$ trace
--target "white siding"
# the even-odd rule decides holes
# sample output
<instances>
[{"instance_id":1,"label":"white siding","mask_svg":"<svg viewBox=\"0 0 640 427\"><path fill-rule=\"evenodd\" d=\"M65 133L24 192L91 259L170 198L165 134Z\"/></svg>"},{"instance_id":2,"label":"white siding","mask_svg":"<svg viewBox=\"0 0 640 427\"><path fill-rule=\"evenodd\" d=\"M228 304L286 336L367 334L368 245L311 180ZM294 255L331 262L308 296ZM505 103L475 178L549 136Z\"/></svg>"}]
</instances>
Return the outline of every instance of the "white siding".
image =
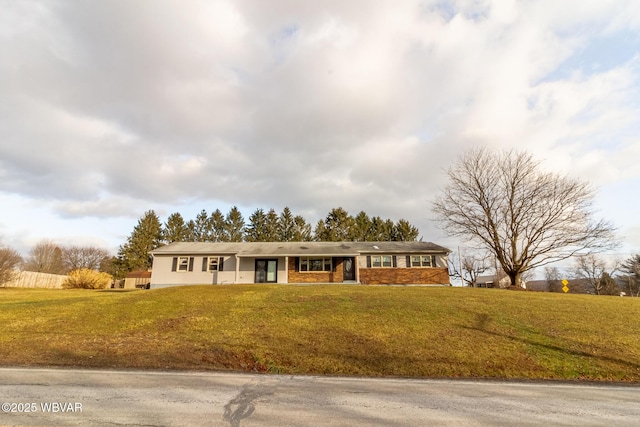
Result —
<instances>
[{"instance_id":1,"label":"white siding","mask_svg":"<svg viewBox=\"0 0 640 427\"><path fill-rule=\"evenodd\" d=\"M203 257L216 256L214 255L181 255L176 257L185 256L194 257L193 267L193 271L172 271L173 260L177 255L160 255L156 254L153 261L151 281L151 288L159 288L171 286L217 284L231 284L235 283L246 284L254 283L255 279L255 257L237 258L233 255L224 256L223 271L213 272L202 271L202 265ZM277 277L278 283L287 283L287 277L285 257L274 257L269 259L278 259L278 268ZM239 258L239 268L237 282L236 281L236 262Z\"/></svg>"},{"instance_id":2,"label":"white siding","mask_svg":"<svg viewBox=\"0 0 640 427\"><path fill-rule=\"evenodd\" d=\"M180 255L183 256L189 256L194 258L193 271L172 271L173 259L177 256L171 255L156 255L153 260L153 264L151 280L151 288L155 288L179 285L196 285L233 283L235 279L235 256L223 256L224 260L223 271L211 272L202 270L203 257L216 256L214 255Z\"/></svg>"}]
</instances>

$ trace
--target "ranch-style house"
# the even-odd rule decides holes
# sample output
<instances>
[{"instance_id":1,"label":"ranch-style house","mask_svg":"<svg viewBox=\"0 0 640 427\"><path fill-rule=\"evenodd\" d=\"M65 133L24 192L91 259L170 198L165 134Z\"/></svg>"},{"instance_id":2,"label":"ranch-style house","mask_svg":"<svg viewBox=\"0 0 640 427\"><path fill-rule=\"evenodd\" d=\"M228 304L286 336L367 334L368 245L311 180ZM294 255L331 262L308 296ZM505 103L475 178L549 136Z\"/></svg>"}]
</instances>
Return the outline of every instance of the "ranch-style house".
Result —
<instances>
[{"instance_id":1,"label":"ranch-style house","mask_svg":"<svg viewBox=\"0 0 640 427\"><path fill-rule=\"evenodd\" d=\"M161 247L151 252L153 259L150 288L186 285L220 284L281 283L348 283L371 284L413 284L450 285L447 258L451 250L429 242L250 242L232 243L176 242Z\"/></svg>"}]
</instances>

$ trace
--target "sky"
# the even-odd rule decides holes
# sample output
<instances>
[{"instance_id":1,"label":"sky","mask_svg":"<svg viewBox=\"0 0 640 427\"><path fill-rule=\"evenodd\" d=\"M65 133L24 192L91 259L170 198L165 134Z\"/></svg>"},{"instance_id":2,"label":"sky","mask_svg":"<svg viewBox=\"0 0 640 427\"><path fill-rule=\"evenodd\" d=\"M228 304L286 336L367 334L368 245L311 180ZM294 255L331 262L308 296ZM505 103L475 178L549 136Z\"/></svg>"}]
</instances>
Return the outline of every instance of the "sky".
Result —
<instances>
[{"instance_id":1,"label":"sky","mask_svg":"<svg viewBox=\"0 0 640 427\"><path fill-rule=\"evenodd\" d=\"M558 1L462 0L236 1L154 0L67 1L0 0L0 239L26 256L32 246L45 238L63 244L96 245L116 253L145 211L153 209L163 222L174 211L191 220L200 210L226 212L235 204L247 218L256 208L281 210L286 206L313 224L335 207L396 220L405 218L420 229L422 239L453 248L465 243L447 236L435 219L430 206L447 182L444 171L467 149L480 146L530 151L546 170L590 182L596 189L595 214L616 224L622 245L618 251L623 258L640 250L640 3L636 0L566 0Z\"/></svg>"}]
</instances>

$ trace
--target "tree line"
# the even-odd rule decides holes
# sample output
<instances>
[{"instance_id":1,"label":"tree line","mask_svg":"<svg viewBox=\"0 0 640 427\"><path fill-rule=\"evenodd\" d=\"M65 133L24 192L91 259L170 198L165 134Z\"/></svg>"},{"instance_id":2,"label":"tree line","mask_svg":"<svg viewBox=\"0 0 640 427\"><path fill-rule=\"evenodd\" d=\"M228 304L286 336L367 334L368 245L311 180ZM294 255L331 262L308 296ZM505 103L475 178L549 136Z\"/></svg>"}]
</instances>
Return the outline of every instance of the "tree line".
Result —
<instances>
[{"instance_id":1,"label":"tree line","mask_svg":"<svg viewBox=\"0 0 640 427\"><path fill-rule=\"evenodd\" d=\"M640 297L640 254L633 255L624 261L609 261L603 257L595 254L574 255L572 264L563 272L556 266L546 265L543 271L547 291L564 293L562 279L569 279L569 288L571 293L587 293L597 295L618 295L622 292L629 296ZM463 281L464 286L471 287L477 287L479 275L487 275L494 276L494 282L507 275L498 267L498 263L487 250L465 248L456 253L451 254L449 258L449 270L452 277Z\"/></svg>"},{"instance_id":2,"label":"tree line","mask_svg":"<svg viewBox=\"0 0 640 427\"><path fill-rule=\"evenodd\" d=\"M366 212L362 211L355 216L350 215L346 210L340 207L332 209L324 219L320 219L313 228L302 215L294 215L287 206L279 214L273 209L265 210L261 208L256 209L246 221L238 208L233 206L225 216L218 208L209 214L204 209L193 219L187 220L179 213L171 213L163 225L154 210L147 211L140 219L125 243L119 249L118 254L114 261L116 278L125 272L150 268L149 252L164 244L183 241L190 242L276 242L299 241L415 241L419 235L419 230L406 219L395 221L377 216L370 217Z\"/></svg>"},{"instance_id":3,"label":"tree line","mask_svg":"<svg viewBox=\"0 0 640 427\"><path fill-rule=\"evenodd\" d=\"M122 278L130 271L147 269L151 266L150 251L162 245L180 241L195 242L243 242L332 241L415 241L419 235L419 230L405 219L395 221L375 216L371 217L363 210L354 217L341 207L332 209L324 219L320 219L313 228L302 215L294 215L287 206L279 214L273 209L256 209L246 221L238 208L234 206L224 215L218 208L209 214L204 209L193 219L185 220L180 213L172 213L163 224L154 210L149 210L141 217L124 244L120 246L116 256L101 247L73 245L65 246L50 240L42 240L35 245L24 258L15 250L0 243L0 285L11 280L15 272L19 270L56 274L65 274L82 269L86 269L109 273L116 278Z\"/></svg>"},{"instance_id":4,"label":"tree line","mask_svg":"<svg viewBox=\"0 0 640 427\"><path fill-rule=\"evenodd\" d=\"M83 269L110 272L113 255L106 249L89 245L85 246L75 245L62 246L57 244L53 241L44 239L33 246L26 257L24 258L14 249L0 244L0 285L11 280L15 271L19 270L63 275L73 271Z\"/></svg>"}]
</instances>

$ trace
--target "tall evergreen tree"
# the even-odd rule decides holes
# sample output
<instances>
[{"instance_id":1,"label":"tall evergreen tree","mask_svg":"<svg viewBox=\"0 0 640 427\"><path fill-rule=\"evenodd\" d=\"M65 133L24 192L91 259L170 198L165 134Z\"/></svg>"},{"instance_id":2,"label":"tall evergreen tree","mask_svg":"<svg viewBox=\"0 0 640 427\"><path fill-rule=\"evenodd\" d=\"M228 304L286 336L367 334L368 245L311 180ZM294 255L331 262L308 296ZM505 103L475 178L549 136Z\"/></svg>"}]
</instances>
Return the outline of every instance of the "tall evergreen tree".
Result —
<instances>
[{"instance_id":1,"label":"tall evergreen tree","mask_svg":"<svg viewBox=\"0 0 640 427\"><path fill-rule=\"evenodd\" d=\"M375 216L371 218L371 224L368 239L370 241L384 241L384 221L380 216Z\"/></svg>"},{"instance_id":2,"label":"tall evergreen tree","mask_svg":"<svg viewBox=\"0 0 640 427\"><path fill-rule=\"evenodd\" d=\"M239 242L243 241L244 237L244 230L245 224L244 219L242 215L236 206L233 206L225 218L225 226L226 236L229 242Z\"/></svg>"},{"instance_id":3,"label":"tall evergreen tree","mask_svg":"<svg viewBox=\"0 0 640 427\"><path fill-rule=\"evenodd\" d=\"M263 242L268 240L266 233L266 217L263 209L256 209L249 217L249 223L245 229L245 240L249 242Z\"/></svg>"},{"instance_id":4,"label":"tall evergreen tree","mask_svg":"<svg viewBox=\"0 0 640 427\"><path fill-rule=\"evenodd\" d=\"M185 241L194 242L196 241L196 224L194 220L190 219L186 224L186 229L187 229Z\"/></svg>"},{"instance_id":5,"label":"tall evergreen tree","mask_svg":"<svg viewBox=\"0 0 640 427\"><path fill-rule=\"evenodd\" d=\"M267 212L265 219L264 229L265 241L276 242L274 241L279 241L278 234L278 225L279 219L278 215L273 208Z\"/></svg>"},{"instance_id":6,"label":"tall evergreen tree","mask_svg":"<svg viewBox=\"0 0 640 427\"><path fill-rule=\"evenodd\" d=\"M193 237L194 241L199 242L204 242L213 241L213 227L210 219L205 209L203 209L196 217L196 218L192 225L193 229Z\"/></svg>"},{"instance_id":7,"label":"tall evergreen tree","mask_svg":"<svg viewBox=\"0 0 640 427\"><path fill-rule=\"evenodd\" d=\"M189 233L187 227L183 218L180 213L172 213L168 218L163 228L162 232L163 242L168 244L175 242L188 241L187 238Z\"/></svg>"},{"instance_id":8,"label":"tall evergreen tree","mask_svg":"<svg viewBox=\"0 0 640 427\"><path fill-rule=\"evenodd\" d=\"M419 232L417 228L404 219L400 219L394 226L393 240L398 241L416 241L419 234Z\"/></svg>"},{"instance_id":9,"label":"tall evergreen tree","mask_svg":"<svg viewBox=\"0 0 640 427\"><path fill-rule=\"evenodd\" d=\"M313 240L316 241L327 241L329 240L328 231L324 220L320 219L316 224L313 234Z\"/></svg>"},{"instance_id":10,"label":"tall evergreen tree","mask_svg":"<svg viewBox=\"0 0 640 427\"><path fill-rule=\"evenodd\" d=\"M151 260L150 251L151 251L161 246L162 236L162 227L159 219L153 210L149 210L140 218L133 231L128 238L126 243L120 247L118 253L119 265L127 271L141 270L145 270L151 267Z\"/></svg>"},{"instance_id":11,"label":"tall evergreen tree","mask_svg":"<svg viewBox=\"0 0 640 427\"><path fill-rule=\"evenodd\" d=\"M307 241L312 241L312 230L311 225L306 222L305 218L300 215L296 215L294 219L294 226L292 236L290 241L300 241L298 242Z\"/></svg>"},{"instance_id":12,"label":"tall evergreen tree","mask_svg":"<svg viewBox=\"0 0 640 427\"><path fill-rule=\"evenodd\" d=\"M380 237L381 237L381 241L393 241L395 236L395 224L392 219L387 219L382 223Z\"/></svg>"},{"instance_id":13,"label":"tall evergreen tree","mask_svg":"<svg viewBox=\"0 0 640 427\"><path fill-rule=\"evenodd\" d=\"M362 242L371 240L371 220L366 212L362 211L354 218L353 229L351 234L354 241L358 241Z\"/></svg>"},{"instance_id":14,"label":"tall evergreen tree","mask_svg":"<svg viewBox=\"0 0 640 427\"><path fill-rule=\"evenodd\" d=\"M280 215L278 219L277 236L277 241L287 242L290 241L294 241L295 223L294 218L289 208L285 207Z\"/></svg>"},{"instance_id":15,"label":"tall evergreen tree","mask_svg":"<svg viewBox=\"0 0 640 427\"><path fill-rule=\"evenodd\" d=\"M348 214L348 212L341 207L331 209L325 220L326 234L326 240L331 241L349 241L353 239L352 234L354 226L354 218Z\"/></svg>"},{"instance_id":16,"label":"tall evergreen tree","mask_svg":"<svg viewBox=\"0 0 640 427\"><path fill-rule=\"evenodd\" d=\"M226 231L226 226L225 217L219 209L217 209L211 214L210 221L212 228L212 241L217 242L228 242L229 240Z\"/></svg>"}]
</instances>

